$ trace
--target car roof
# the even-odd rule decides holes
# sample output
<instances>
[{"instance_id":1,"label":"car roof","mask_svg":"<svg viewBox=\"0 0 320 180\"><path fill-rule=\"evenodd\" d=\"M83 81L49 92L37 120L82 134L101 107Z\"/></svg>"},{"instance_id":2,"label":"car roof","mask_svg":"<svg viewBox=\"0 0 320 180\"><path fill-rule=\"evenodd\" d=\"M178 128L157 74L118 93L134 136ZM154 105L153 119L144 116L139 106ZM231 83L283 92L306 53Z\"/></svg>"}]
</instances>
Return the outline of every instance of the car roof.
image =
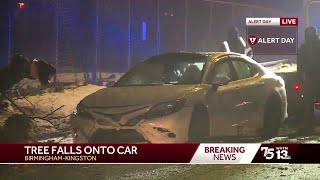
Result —
<instances>
[{"instance_id":1,"label":"car roof","mask_svg":"<svg viewBox=\"0 0 320 180\"><path fill-rule=\"evenodd\" d=\"M230 52L195 52L181 51L179 52L172 52L156 55L151 57L145 60L148 61L155 61L157 58L162 57L175 57L184 56L193 57L191 56L198 57L212 57L206 59L209 60L217 61L223 57L228 56L237 56L242 57L243 55L238 53Z\"/></svg>"}]
</instances>

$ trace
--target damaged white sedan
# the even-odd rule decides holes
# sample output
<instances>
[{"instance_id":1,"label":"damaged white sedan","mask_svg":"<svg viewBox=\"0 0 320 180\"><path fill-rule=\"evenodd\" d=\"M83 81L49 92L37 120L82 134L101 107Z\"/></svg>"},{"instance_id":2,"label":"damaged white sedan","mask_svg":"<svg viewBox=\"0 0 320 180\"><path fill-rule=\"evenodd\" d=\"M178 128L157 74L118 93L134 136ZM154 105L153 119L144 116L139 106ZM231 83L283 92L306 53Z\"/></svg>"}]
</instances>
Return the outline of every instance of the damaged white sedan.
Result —
<instances>
[{"instance_id":1,"label":"damaged white sedan","mask_svg":"<svg viewBox=\"0 0 320 180\"><path fill-rule=\"evenodd\" d=\"M285 87L283 79L246 56L234 53L181 53L170 53L152 57L136 65L119 79L113 86L102 89L86 97L79 103L75 112L71 117L71 124L75 131L74 142L79 143L173 143L200 142L203 138L215 136L229 136L238 135L250 129L266 136L275 136L281 124L287 116L287 103Z\"/></svg>"}]
</instances>

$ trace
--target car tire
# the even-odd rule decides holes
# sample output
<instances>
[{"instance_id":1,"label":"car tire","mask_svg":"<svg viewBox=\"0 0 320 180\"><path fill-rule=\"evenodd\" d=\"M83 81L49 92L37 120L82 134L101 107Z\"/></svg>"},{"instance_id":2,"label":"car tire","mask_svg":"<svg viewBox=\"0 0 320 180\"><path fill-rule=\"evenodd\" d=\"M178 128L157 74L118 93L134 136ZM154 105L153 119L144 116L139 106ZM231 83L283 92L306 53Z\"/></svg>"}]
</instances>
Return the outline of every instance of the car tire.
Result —
<instances>
[{"instance_id":1,"label":"car tire","mask_svg":"<svg viewBox=\"0 0 320 180\"><path fill-rule=\"evenodd\" d=\"M272 138L278 135L278 131L279 131L281 125L280 125L282 117L282 112L281 103L278 97L276 96L272 96L272 97L268 99L266 104L264 112L263 127L263 137L266 138Z\"/></svg>"},{"instance_id":2,"label":"car tire","mask_svg":"<svg viewBox=\"0 0 320 180\"><path fill-rule=\"evenodd\" d=\"M209 117L206 109L202 106L195 106L193 110L192 115L190 121L188 136L188 139L189 143L199 143L204 140L205 140L205 138L209 136L210 125L209 121Z\"/></svg>"}]
</instances>

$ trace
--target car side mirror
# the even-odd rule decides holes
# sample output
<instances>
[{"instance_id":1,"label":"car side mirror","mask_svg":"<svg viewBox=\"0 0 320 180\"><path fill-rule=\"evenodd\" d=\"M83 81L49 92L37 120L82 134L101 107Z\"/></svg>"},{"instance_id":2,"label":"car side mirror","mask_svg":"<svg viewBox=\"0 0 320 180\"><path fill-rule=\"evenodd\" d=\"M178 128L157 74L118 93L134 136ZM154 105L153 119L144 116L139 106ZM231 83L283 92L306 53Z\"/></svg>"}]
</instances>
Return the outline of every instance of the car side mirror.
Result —
<instances>
[{"instance_id":1,"label":"car side mirror","mask_svg":"<svg viewBox=\"0 0 320 180\"><path fill-rule=\"evenodd\" d=\"M223 76L219 77L215 77L211 84L214 86L223 86L228 84L231 80L228 76Z\"/></svg>"},{"instance_id":2,"label":"car side mirror","mask_svg":"<svg viewBox=\"0 0 320 180\"><path fill-rule=\"evenodd\" d=\"M116 81L111 81L107 83L106 86L107 87L113 87Z\"/></svg>"}]
</instances>

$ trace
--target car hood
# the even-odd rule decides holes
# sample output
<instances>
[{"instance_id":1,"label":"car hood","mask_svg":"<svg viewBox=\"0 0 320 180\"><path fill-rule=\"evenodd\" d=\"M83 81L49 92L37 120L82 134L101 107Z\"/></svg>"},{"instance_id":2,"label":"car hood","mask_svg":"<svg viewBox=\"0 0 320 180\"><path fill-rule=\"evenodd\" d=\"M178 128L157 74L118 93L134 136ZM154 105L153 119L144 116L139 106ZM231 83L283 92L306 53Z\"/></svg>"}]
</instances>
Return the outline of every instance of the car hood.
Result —
<instances>
[{"instance_id":1,"label":"car hood","mask_svg":"<svg viewBox=\"0 0 320 180\"><path fill-rule=\"evenodd\" d=\"M158 86L151 86L117 87L105 88L98 91L84 98L80 103L85 106L90 108L116 107L128 106L143 105L156 104L154 103L169 101L174 100L179 97L184 95L194 89L197 85L162 85Z\"/></svg>"}]
</instances>

